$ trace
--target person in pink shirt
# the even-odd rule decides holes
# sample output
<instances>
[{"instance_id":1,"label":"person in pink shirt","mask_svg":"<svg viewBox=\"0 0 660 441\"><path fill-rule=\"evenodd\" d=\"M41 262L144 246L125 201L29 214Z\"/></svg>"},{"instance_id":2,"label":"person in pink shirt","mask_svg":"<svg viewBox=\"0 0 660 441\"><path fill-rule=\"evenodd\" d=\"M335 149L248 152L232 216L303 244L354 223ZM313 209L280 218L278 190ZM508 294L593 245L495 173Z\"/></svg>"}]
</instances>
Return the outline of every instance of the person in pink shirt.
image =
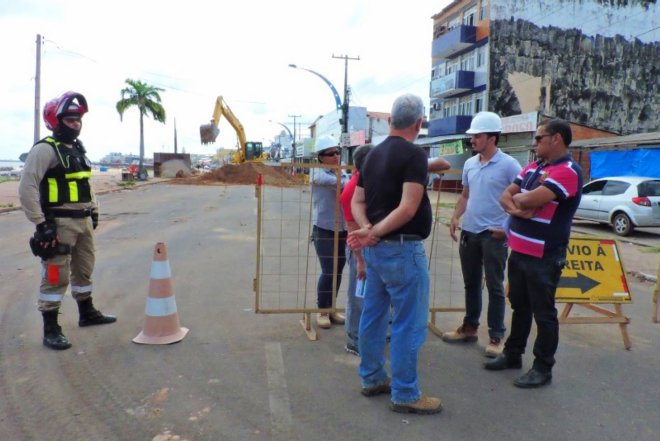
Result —
<instances>
[{"instance_id":1,"label":"person in pink shirt","mask_svg":"<svg viewBox=\"0 0 660 441\"><path fill-rule=\"evenodd\" d=\"M347 296L345 326L347 337L347 341L345 347L345 351L354 355L359 355L358 344L358 336L359 322L363 304L363 292L356 292L358 280L365 280L365 264L359 249L354 250L347 246L346 255L347 253L349 264L349 282ZM350 232L360 228L354 219L351 210L351 202L355 188L359 178L359 171L364 159L374 145L366 144L356 148L353 154L353 161L355 168L351 178L342 191L340 198L346 223L347 231Z\"/></svg>"}]
</instances>

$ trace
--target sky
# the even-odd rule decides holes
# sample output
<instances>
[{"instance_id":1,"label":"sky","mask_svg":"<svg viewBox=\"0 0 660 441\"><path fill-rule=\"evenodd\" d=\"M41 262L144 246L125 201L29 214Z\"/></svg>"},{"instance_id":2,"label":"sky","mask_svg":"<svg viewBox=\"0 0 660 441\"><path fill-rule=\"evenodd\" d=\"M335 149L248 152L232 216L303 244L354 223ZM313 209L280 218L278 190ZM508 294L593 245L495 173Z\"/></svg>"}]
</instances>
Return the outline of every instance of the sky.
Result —
<instances>
[{"instance_id":1,"label":"sky","mask_svg":"<svg viewBox=\"0 0 660 441\"><path fill-rule=\"evenodd\" d=\"M319 116L336 109L331 89L318 77L304 70L289 68L289 64L316 71L328 79L343 98L345 62L332 56L358 58L348 62L348 84L352 92L350 105L388 113L395 98L404 93L418 94L428 106L431 69L432 16L449 4L451 0L408 0L403 3L390 3L377 0L338 0L326 2L296 0L216 2L189 0L181 3L146 0L101 2L85 0L13 0L0 3L0 55L3 62L0 85L0 159L13 160L31 148L34 138L34 123L37 35L42 35L40 113L44 103L68 89L86 96L89 107L80 137L94 162L111 152L139 154L139 114L136 108L127 109L121 122L115 107L128 78L162 88L161 98L168 117L165 125L145 118L145 157L151 157L154 152L174 152L175 120L179 153L213 154L218 147L235 148L236 134L224 118L220 123L220 134L215 144L201 145L198 126L210 122L217 96L222 96L244 127L248 140L268 143L283 130L281 123L293 130L293 115L297 115L298 131L308 135L307 126ZM40 137L50 135L40 116Z\"/></svg>"}]
</instances>

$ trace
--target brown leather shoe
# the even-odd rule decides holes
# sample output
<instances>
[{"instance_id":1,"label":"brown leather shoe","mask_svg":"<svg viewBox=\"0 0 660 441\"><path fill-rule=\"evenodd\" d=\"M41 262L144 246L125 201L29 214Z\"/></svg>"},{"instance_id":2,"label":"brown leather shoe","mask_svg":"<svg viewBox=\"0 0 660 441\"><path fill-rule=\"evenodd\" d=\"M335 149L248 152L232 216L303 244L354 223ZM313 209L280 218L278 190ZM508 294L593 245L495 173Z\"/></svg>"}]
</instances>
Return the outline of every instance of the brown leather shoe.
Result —
<instances>
[{"instance_id":1,"label":"brown leather shoe","mask_svg":"<svg viewBox=\"0 0 660 441\"><path fill-rule=\"evenodd\" d=\"M387 394L391 392L390 383L390 379L388 377L386 381L381 384L368 388L361 388L361 394L367 397L370 397L382 394Z\"/></svg>"},{"instance_id":2,"label":"brown leather shoe","mask_svg":"<svg viewBox=\"0 0 660 441\"><path fill-rule=\"evenodd\" d=\"M435 414L441 412L442 408L440 399L423 395L416 401L402 404L390 403L390 409L396 412L403 413L428 414Z\"/></svg>"},{"instance_id":3,"label":"brown leather shoe","mask_svg":"<svg viewBox=\"0 0 660 441\"><path fill-rule=\"evenodd\" d=\"M478 338L477 335L477 329L467 324L462 324L457 330L443 333L442 336L442 340L446 342L452 343L457 342L476 342Z\"/></svg>"}]
</instances>

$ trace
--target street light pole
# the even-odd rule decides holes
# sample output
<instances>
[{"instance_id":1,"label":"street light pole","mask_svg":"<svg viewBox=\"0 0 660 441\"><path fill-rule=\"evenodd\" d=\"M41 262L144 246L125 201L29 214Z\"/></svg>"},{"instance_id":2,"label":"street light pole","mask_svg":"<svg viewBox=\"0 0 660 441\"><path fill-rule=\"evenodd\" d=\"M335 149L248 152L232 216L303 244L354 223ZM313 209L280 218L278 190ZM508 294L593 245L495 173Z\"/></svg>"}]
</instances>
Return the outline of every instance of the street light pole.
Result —
<instances>
[{"instance_id":1,"label":"street light pole","mask_svg":"<svg viewBox=\"0 0 660 441\"><path fill-rule=\"evenodd\" d=\"M293 141L293 135L290 129L285 124L281 123L271 120L269 120L269 122L278 124L282 126L287 132L291 140Z\"/></svg>"},{"instance_id":2,"label":"street light pole","mask_svg":"<svg viewBox=\"0 0 660 441\"><path fill-rule=\"evenodd\" d=\"M309 72L317 76L323 80L327 84L331 90L333 94L334 100L335 98L336 109L339 110L341 109L342 105L340 96L333 84L325 77L317 72L312 70L300 67L294 64L289 64L289 67L304 70Z\"/></svg>"},{"instance_id":3,"label":"street light pole","mask_svg":"<svg viewBox=\"0 0 660 441\"><path fill-rule=\"evenodd\" d=\"M287 132L291 140L292 144L292 149L293 155L295 152L295 136L291 131L285 124L273 121L274 120L269 120L269 122L275 123L281 125ZM294 133L295 131L295 122L294 124Z\"/></svg>"},{"instance_id":4,"label":"street light pole","mask_svg":"<svg viewBox=\"0 0 660 441\"><path fill-rule=\"evenodd\" d=\"M40 138L40 98L41 68L41 61L42 43L43 37L39 34L37 34L36 41L36 63L35 86L34 120L34 145L38 142Z\"/></svg>"},{"instance_id":5,"label":"street light pole","mask_svg":"<svg viewBox=\"0 0 660 441\"><path fill-rule=\"evenodd\" d=\"M335 56L333 53L332 58L339 59L344 59L345 63L344 90L344 98L342 108L342 128L341 143L342 147L350 146L350 138L348 121L349 119L349 98L348 75L348 60L360 60L359 56L355 58L345 55Z\"/></svg>"}]
</instances>

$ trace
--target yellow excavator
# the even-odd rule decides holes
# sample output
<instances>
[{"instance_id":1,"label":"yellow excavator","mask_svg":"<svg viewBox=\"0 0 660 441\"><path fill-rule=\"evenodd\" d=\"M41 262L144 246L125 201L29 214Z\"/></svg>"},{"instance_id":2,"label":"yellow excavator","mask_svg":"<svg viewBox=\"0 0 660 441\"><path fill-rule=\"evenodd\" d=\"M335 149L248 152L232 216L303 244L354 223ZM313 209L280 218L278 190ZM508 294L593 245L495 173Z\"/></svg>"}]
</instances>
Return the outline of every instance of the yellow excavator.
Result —
<instances>
[{"instance_id":1,"label":"yellow excavator","mask_svg":"<svg viewBox=\"0 0 660 441\"><path fill-rule=\"evenodd\" d=\"M232 158L232 163L239 164L248 161L263 161L268 160L268 154L263 151L263 146L262 142L252 142L246 140L245 132L243 127L224 100L222 96L218 96L216 100L213 118L209 124L200 125L200 134L202 144L214 143L219 133L218 125L222 116L224 116L234 129L238 137L239 143L239 148L234 154Z\"/></svg>"}]
</instances>

